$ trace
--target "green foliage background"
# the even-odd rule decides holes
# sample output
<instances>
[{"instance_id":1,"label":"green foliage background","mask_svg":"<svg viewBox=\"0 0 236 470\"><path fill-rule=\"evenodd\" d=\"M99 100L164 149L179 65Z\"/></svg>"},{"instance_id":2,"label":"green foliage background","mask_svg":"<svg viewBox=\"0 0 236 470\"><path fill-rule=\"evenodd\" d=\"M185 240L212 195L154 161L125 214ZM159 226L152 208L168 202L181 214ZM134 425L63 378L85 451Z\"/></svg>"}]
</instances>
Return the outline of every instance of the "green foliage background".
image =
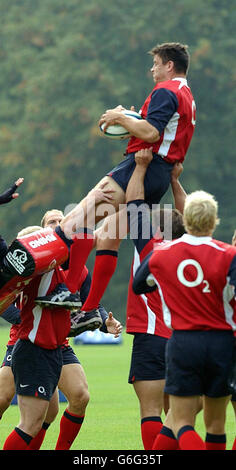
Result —
<instances>
[{"instance_id":1,"label":"green foliage background","mask_svg":"<svg viewBox=\"0 0 236 470\"><path fill-rule=\"evenodd\" d=\"M197 124L195 134L186 159L185 170L181 180L187 192L201 188L214 193L220 205L221 224L215 236L229 242L236 223L234 215L235 175L234 153L235 91L236 70L235 65L235 2L231 0L150 0L144 3L137 0L119 0L112 2L99 0L0 0L0 155L1 161L0 192L22 175L25 179L20 198L9 205L1 207L1 232L9 242L14 238L18 230L24 226L38 223L46 210L56 207L63 210L69 204L77 202L121 159L126 144L102 138L97 125L98 119L105 109L121 104L127 107L134 105L138 110L154 85L149 71L152 60L147 53L155 44L167 41L178 41L188 44L191 55L191 65L188 80L193 92L197 106ZM129 241L124 241L121 249L117 271L103 299L106 307L112 309L115 315L124 321L127 287L133 247ZM163 202L171 202L169 192ZM92 268L93 254L88 262Z\"/></svg>"}]
</instances>

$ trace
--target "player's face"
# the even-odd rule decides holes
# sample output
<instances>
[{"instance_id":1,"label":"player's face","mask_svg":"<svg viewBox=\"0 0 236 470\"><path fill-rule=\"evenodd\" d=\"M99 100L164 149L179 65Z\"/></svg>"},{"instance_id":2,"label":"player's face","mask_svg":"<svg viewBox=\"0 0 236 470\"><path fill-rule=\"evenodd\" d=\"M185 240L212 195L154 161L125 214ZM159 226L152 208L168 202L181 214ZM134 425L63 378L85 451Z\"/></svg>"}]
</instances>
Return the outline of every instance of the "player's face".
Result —
<instances>
[{"instance_id":1,"label":"player's face","mask_svg":"<svg viewBox=\"0 0 236 470\"><path fill-rule=\"evenodd\" d=\"M153 65L151 69L151 72L153 76L153 81L156 83L167 80L169 78L167 74L169 66L169 65L168 61L167 64L163 64L161 57L158 55L154 55L153 60Z\"/></svg>"},{"instance_id":2,"label":"player's face","mask_svg":"<svg viewBox=\"0 0 236 470\"><path fill-rule=\"evenodd\" d=\"M50 228L54 229L59 225L63 218L63 216L56 212L51 212L46 218L44 225L45 229L47 227L52 227Z\"/></svg>"}]
</instances>

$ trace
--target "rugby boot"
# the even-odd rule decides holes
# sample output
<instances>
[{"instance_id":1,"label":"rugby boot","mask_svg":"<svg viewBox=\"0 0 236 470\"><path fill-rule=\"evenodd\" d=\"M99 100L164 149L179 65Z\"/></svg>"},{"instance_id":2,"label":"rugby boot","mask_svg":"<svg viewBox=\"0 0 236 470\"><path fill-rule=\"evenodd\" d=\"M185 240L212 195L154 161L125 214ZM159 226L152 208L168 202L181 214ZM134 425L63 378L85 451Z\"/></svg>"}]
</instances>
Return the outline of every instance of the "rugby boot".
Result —
<instances>
[{"instance_id":1,"label":"rugby boot","mask_svg":"<svg viewBox=\"0 0 236 470\"><path fill-rule=\"evenodd\" d=\"M69 334L68 337L73 337L78 335L88 330L93 331L101 327L103 323L101 316L98 309L94 309L92 310L87 312L78 310L74 312L71 313L71 329Z\"/></svg>"},{"instance_id":2,"label":"rugby boot","mask_svg":"<svg viewBox=\"0 0 236 470\"><path fill-rule=\"evenodd\" d=\"M82 304L79 293L72 294L68 289L65 284L61 283L56 286L56 287L52 292L45 296L35 298L35 303L43 307L49 307L53 308L56 307L60 307L71 310L72 309L76 309L81 308Z\"/></svg>"}]
</instances>

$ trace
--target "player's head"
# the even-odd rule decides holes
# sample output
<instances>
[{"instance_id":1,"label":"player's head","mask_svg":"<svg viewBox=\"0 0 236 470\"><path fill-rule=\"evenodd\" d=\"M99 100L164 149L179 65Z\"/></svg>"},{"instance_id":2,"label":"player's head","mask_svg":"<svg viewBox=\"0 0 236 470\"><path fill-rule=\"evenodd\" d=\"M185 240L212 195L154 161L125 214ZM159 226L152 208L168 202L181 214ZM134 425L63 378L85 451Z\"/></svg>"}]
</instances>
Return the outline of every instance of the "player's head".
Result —
<instances>
[{"instance_id":1,"label":"player's head","mask_svg":"<svg viewBox=\"0 0 236 470\"><path fill-rule=\"evenodd\" d=\"M155 210L152 211L152 229L155 234L155 238L162 238L166 240L172 240L181 237L186 231L183 222L183 217L181 213L176 209L166 208Z\"/></svg>"},{"instance_id":2,"label":"player's head","mask_svg":"<svg viewBox=\"0 0 236 470\"><path fill-rule=\"evenodd\" d=\"M190 58L188 50L188 46L178 43L164 43L159 45L154 46L149 52L153 57L153 66L151 70L153 74L153 78L155 82L166 80L177 74L182 75L186 75L188 71L189 66Z\"/></svg>"},{"instance_id":3,"label":"player's head","mask_svg":"<svg viewBox=\"0 0 236 470\"><path fill-rule=\"evenodd\" d=\"M232 239L232 245L235 246L236 246L236 229L235 229Z\"/></svg>"},{"instance_id":4,"label":"player's head","mask_svg":"<svg viewBox=\"0 0 236 470\"><path fill-rule=\"evenodd\" d=\"M213 195L210 194L204 191L196 191L186 196L183 215L183 219L186 230L189 234L196 236L211 236L214 231L216 226L219 222L218 215L218 204Z\"/></svg>"},{"instance_id":5,"label":"player's head","mask_svg":"<svg viewBox=\"0 0 236 470\"><path fill-rule=\"evenodd\" d=\"M38 226L29 226L23 229L18 233L17 237L23 237L31 233L35 232L39 230L42 230L42 227Z\"/></svg>"},{"instance_id":6,"label":"player's head","mask_svg":"<svg viewBox=\"0 0 236 470\"><path fill-rule=\"evenodd\" d=\"M61 210L53 209L48 211L44 214L44 215L41 221L41 225L43 228L47 227L52 227L50 228L55 229L60 223L63 220L64 216Z\"/></svg>"},{"instance_id":7,"label":"player's head","mask_svg":"<svg viewBox=\"0 0 236 470\"><path fill-rule=\"evenodd\" d=\"M181 213L176 209L170 209L164 208L160 210L160 213L159 228L165 239L166 237L164 233L169 234L168 239L172 239L180 238L185 232L185 228L183 222L183 217ZM169 224L169 227L167 227L167 224Z\"/></svg>"}]
</instances>

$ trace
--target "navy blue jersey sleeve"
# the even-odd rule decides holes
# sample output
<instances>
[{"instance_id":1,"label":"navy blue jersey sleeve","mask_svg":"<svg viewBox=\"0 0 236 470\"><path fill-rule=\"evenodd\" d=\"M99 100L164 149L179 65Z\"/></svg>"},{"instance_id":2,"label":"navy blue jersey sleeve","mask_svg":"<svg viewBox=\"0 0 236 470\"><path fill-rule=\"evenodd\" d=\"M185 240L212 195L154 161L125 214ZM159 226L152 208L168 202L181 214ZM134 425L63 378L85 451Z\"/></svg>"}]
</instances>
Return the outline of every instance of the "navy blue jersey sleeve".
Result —
<instances>
[{"instance_id":1,"label":"navy blue jersey sleeve","mask_svg":"<svg viewBox=\"0 0 236 470\"><path fill-rule=\"evenodd\" d=\"M165 88L161 88L154 91L151 98L148 109L146 120L152 125L159 131L160 135L162 134L169 121L178 108L178 101L175 93Z\"/></svg>"},{"instance_id":2,"label":"navy blue jersey sleeve","mask_svg":"<svg viewBox=\"0 0 236 470\"><path fill-rule=\"evenodd\" d=\"M80 297L83 305L86 300L88 296L90 290L91 284L91 277L90 273L88 273L81 287L80 292ZM103 323L100 329L102 331L106 333L107 333L107 328L105 322L108 317L108 315L105 309L102 305L99 304L98 310L102 318Z\"/></svg>"},{"instance_id":3,"label":"navy blue jersey sleeve","mask_svg":"<svg viewBox=\"0 0 236 470\"><path fill-rule=\"evenodd\" d=\"M230 267L228 274L230 281L229 280L230 285L233 285L235 289L235 294L236 292L236 256L235 256L232 261Z\"/></svg>"},{"instance_id":4,"label":"navy blue jersey sleeve","mask_svg":"<svg viewBox=\"0 0 236 470\"><path fill-rule=\"evenodd\" d=\"M6 242L2 237L0 234L0 261L3 260L3 259L6 254L8 250L8 247Z\"/></svg>"},{"instance_id":5,"label":"navy blue jersey sleeve","mask_svg":"<svg viewBox=\"0 0 236 470\"><path fill-rule=\"evenodd\" d=\"M149 286L146 281L148 277L151 273L149 269L149 260L152 255L151 251L144 259L138 268L135 274L132 285L134 293L138 295L153 292L157 287L156 285L152 286Z\"/></svg>"},{"instance_id":6,"label":"navy blue jersey sleeve","mask_svg":"<svg viewBox=\"0 0 236 470\"><path fill-rule=\"evenodd\" d=\"M17 188L17 186L15 183L14 185L1 194L0 195L0 205L5 204L9 202L13 199L12 195L14 194Z\"/></svg>"},{"instance_id":7,"label":"navy blue jersey sleeve","mask_svg":"<svg viewBox=\"0 0 236 470\"><path fill-rule=\"evenodd\" d=\"M12 304L2 313L1 318L12 324L18 324L21 322L20 311L14 304Z\"/></svg>"},{"instance_id":8,"label":"navy blue jersey sleeve","mask_svg":"<svg viewBox=\"0 0 236 470\"><path fill-rule=\"evenodd\" d=\"M100 326L100 331L105 332L103 333L108 333L107 326L106 328L106 324L105 322L108 317L107 311L105 309L100 303L99 305L99 312L102 318L103 323L101 327Z\"/></svg>"},{"instance_id":9,"label":"navy blue jersey sleeve","mask_svg":"<svg viewBox=\"0 0 236 470\"><path fill-rule=\"evenodd\" d=\"M139 254L140 254L143 249L146 245L153 237L152 227L149 207L144 200L136 200L132 201L129 201L127 205L127 210L128 220L130 231L130 238L133 242Z\"/></svg>"}]
</instances>

